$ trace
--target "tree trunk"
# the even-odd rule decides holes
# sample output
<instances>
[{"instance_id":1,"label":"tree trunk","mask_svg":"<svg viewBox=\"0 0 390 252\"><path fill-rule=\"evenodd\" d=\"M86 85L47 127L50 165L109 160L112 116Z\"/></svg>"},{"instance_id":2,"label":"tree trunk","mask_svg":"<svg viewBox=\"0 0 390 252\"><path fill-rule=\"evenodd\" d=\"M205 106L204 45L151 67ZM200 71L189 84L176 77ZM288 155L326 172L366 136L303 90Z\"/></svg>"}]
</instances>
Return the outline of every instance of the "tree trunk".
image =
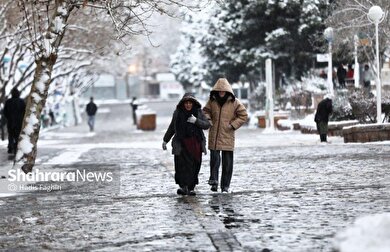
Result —
<instances>
[{"instance_id":1,"label":"tree trunk","mask_svg":"<svg viewBox=\"0 0 390 252\"><path fill-rule=\"evenodd\" d=\"M37 150L37 143L39 136L41 122L40 121L40 117L46 101L50 84L51 74L52 70L57 58L58 57L54 54L47 58L45 57L36 60L36 68L34 76L34 79L29 96L27 98L26 110L23 122L22 131L20 137L19 136L18 151L15 160L23 160L22 170L26 173L31 172L35 162Z\"/></svg>"},{"instance_id":2,"label":"tree trunk","mask_svg":"<svg viewBox=\"0 0 390 252\"><path fill-rule=\"evenodd\" d=\"M48 90L51 82L51 76L54 65L56 63L58 51L65 33L65 25L72 10L73 9L68 2L59 0L60 1L56 1L56 10L47 29L43 43L50 41L50 47L40 47L40 51L38 53L35 61L36 67L30 93L27 99L26 110L24 117L22 129L19 139L18 146L18 150L15 159L15 163L21 164L22 170L26 173L31 172L34 165L37 153L37 143L39 136L41 122L40 121L41 113L45 105L48 94ZM59 31L54 22L58 23L59 19L64 24Z\"/></svg>"}]
</instances>

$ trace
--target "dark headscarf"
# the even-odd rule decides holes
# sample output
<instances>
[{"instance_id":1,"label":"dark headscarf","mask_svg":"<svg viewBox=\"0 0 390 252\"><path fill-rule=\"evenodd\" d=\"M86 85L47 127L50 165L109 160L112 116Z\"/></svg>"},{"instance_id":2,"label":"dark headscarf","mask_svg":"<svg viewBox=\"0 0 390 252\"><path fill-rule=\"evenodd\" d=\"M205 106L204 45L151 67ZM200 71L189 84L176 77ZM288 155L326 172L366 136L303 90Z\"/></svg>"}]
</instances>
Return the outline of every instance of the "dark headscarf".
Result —
<instances>
[{"instance_id":1,"label":"dark headscarf","mask_svg":"<svg viewBox=\"0 0 390 252\"><path fill-rule=\"evenodd\" d=\"M192 115L197 116L199 109L201 109L201 105L192 94L186 93L178 104L177 107L178 114L176 122L176 131L175 133L177 138L182 141L183 139L188 138L194 136L200 141L202 141L202 130L199 128L194 124L187 122L188 118ZM191 111L187 111L184 106L184 101L192 101L193 105Z\"/></svg>"}]
</instances>

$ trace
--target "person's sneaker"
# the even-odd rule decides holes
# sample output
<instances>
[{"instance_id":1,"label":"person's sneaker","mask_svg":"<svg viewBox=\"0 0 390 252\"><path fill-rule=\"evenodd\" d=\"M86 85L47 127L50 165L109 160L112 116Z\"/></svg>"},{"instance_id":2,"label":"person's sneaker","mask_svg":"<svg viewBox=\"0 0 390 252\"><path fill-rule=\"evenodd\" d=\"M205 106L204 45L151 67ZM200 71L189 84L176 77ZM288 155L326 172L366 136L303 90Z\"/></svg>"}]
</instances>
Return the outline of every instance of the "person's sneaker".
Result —
<instances>
[{"instance_id":1,"label":"person's sneaker","mask_svg":"<svg viewBox=\"0 0 390 252\"><path fill-rule=\"evenodd\" d=\"M195 196L196 194L194 190L192 190L188 192L188 195L191 196Z\"/></svg>"},{"instance_id":2,"label":"person's sneaker","mask_svg":"<svg viewBox=\"0 0 390 252\"><path fill-rule=\"evenodd\" d=\"M211 191L217 192L218 188L218 186L216 185L212 185L211 187Z\"/></svg>"},{"instance_id":3,"label":"person's sneaker","mask_svg":"<svg viewBox=\"0 0 390 252\"><path fill-rule=\"evenodd\" d=\"M223 188L222 191L222 193L230 193L229 188Z\"/></svg>"}]
</instances>

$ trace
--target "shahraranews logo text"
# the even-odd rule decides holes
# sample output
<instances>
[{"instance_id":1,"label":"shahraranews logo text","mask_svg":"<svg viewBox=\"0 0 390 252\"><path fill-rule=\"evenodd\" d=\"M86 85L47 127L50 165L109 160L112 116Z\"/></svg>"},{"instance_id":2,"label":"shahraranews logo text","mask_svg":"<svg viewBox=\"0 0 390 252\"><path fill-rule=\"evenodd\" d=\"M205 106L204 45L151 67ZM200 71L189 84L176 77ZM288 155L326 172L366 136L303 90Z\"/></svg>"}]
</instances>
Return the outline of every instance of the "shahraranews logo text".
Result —
<instances>
[{"instance_id":1,"label":"shahraranews logo text","mask_svg":"<svg viewBox=\"0 0 390 252\"><path fill-rule=\"evenodd\" d=\"M53 172L45 171L41 171L38 169L35 170L35 172L27 174L18 169L19 170L8 170L8 180L12 182L18 181L37 182L51 181L66 182L109 182L113 181L113 176L112 172L87 172L84 170L81 171L79 170L69 172L65 172L51 171Z\"/></svg>"}]
</instances>

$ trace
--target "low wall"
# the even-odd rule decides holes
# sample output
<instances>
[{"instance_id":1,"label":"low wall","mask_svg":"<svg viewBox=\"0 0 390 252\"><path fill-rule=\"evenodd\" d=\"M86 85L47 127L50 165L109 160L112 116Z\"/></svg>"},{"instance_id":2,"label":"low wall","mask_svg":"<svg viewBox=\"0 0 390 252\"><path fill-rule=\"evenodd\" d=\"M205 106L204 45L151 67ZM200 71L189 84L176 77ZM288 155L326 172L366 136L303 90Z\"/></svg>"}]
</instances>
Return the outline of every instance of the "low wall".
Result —
<instances>
[{"instance_id":1,"label":"low wall","mask_svg":"<svg viewBox=\"0 0 390 252\"><path fill-rule=\"evenodd\" d=\"M278 126L278 124L277 123L279 119L288 119L289 117L289 115L287 114L278 114L274 115L274 124L277 128ZM265 115L261 115L259 116L258 117L258 127L261 128L266 128L266 117Z\"/></svg>"},{"instance_id":2,"label":"low wall","mask_svg":"<svg viewBox=\"0 0 390 252\"><path fill-rule=\"evenodd\" d=\"M353 142L359 142L361 143L368 142L385 141L390 140L390 124L386 123L387 124L377 124L359 125L348 127L343 129L344 142L346 143Z\"/></svg>"},{"instance_id":3,"label":"low wall","mask_svg":"<svg viewBox=\"0 0 390 252\"><path fill-rule=\"evenodd\" d=\"M358 124L358 121L345 121L343 122L329 122L328 127L328 136L343 136L343 128L352 126ZM298 129L304 134L318 134L315 123L312 125L294 125L294 129Z\"/></svg>"}]
</instances>

